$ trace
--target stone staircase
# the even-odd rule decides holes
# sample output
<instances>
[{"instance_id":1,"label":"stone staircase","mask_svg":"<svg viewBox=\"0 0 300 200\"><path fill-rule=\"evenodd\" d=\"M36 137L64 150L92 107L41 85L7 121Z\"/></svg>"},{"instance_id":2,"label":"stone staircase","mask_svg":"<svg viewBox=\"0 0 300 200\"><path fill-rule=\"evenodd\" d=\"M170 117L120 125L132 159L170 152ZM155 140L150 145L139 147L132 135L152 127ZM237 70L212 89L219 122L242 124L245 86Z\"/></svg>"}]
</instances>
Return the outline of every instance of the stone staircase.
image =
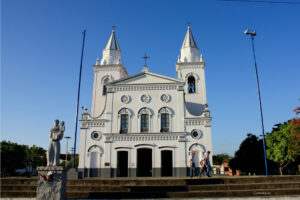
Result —
<instances>
[{"instance_id":1,"label":"stone staircase","mask_svg":"<svg viewBox=\"0 0 300 200\"><path fill-rule=\"evenodd\" d=\"M270 177L257 176L253 177L223 177L201 178L115 178L111 179L95 178L76 180L68 180L67 185L67 199L85 199L89 198L106 199L128 199L133 198L137 199L148 198L199 198L208 197L212 198L221 197L250 197L289 196L300 196L300 176L272 176ZM28 198L36 197L36 189L37 177L33 178L1 178L1 197Z\"/></svg>"}]
</instances>

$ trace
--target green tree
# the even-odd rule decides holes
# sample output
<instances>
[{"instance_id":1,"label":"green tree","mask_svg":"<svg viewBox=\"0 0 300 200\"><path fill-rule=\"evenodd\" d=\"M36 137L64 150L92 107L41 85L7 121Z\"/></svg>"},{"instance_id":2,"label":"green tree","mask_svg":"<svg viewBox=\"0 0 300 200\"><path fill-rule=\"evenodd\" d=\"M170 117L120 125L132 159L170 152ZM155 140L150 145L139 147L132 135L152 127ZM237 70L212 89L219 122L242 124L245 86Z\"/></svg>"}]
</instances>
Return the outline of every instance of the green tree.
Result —
<instances>
[{"instance_id":1,"label":"green tree","mask_svg":"<svg viewBox=\"0 0 300 200\"><path fill-rule=\"evenodd\" d=\"M29 150L29 154L30 162L32 169L35 169L39 166L46 166L46 150L43 149L43 148L35 146L34 144Z\"/></svg>"},{"instance_id":2,"label":"green tree","mask_svg":"<svg viewBox=\"0 0 300 200\"><path fill-rule=\"evenodd\" d=\"M67 167L72 168L73 168L73 158L72 156L71 160L67 161ZM75 158L75 168L78 168L79 160L79 156L78 154Z\"/></svg>"},{"instance_id":3,"label":"green tree","mask_svg":"<svg viewBox=\"0 0 300 200\"><path fill-rule=\"evenodd\" d=\"M290 122L291 128L292 146L292 151L294 151L299 157L300 155L300 118L296 116L297 117L293 118ZM300 113L300 107L298 107L293 110L298 116Z\"/></svg>"},{"instance_id":4,"label":"green tree","mask_svg":"<svg viewBox=\"0 0 300 200\"><path fill-rule=\"evenodd\" d=\"M233 158L229 160L229 166L233 171L237 171L235 170L239 169L239 165L238 164L237 159L238 158L234 157Z\"/></svg>"},{"instance_id":5,"label":"green tree","mask_svg":"<svg viewBox=\"0 0 300 200\"><path fill-rule=\"evenodd\" d=\"M43 148L35 146L31 147L30 147L26 145L20 145L16 143L13 143L9 141L2 141L1 144L1 176L11 176L16 174L15 171L17 169L24 169L29 170L29 169L33 170L34 169L38 166L45 166L46 164L46 152ZM26 172L30 173L33 171L28 171Z\"/></svg>"},{"instance_id":6,"label":"green tree","mask_svg":"<svg viewBox=\"0 0 300 200\"><path fill-rule=\"evenodd\" d=\"M224 159L227 159L229 160L233 157L228 155L228 154L215 154L217 155L213 155L213 164L217 165L221 165Z\"/></svg>"},{"instance_id":7,"label":"green tree","mask_svg":"<svg viewBox=\"0 0 300 200\"><path fill-rule=\"evenodd\" d=\"M16 143L12 143L9 141L2 141L1 144L1 176L10 176L15 175L15 170L17 169L24 168L26 165L26 154L27 156L26 150L26 146L24 145L19 145Z\"/></svg>"},{"instance_id":8,"label":"green tree","mask_svg":"<svg viewBox=\"0 0 300 200\"><path fill-rule=\"evenodd\" d=\"M246 139L242 141L239 148L235 153L234 157L229 163L230 168L234 169L234 170L238 169L245 173L256 174L264 174L265 172L264 157L262 140L260 139L256 136L252 134L248 133Z\"/></svg>"},{"instance_id":9,"label":"green tree","mask_svg":"<svg viewBox=\"0 0 300 200\"><path fill-rule=\"evenodd\" d=\"M267 134L266 136L267 154L268 159L274 161L278 165L281 176L283 173L283 169L296 160L297 156L299 156L299 151L295 149L295 147L294 143L295 139L293 136L292 131L292 127L291 123L284 122L286 123L282 124L279 124L277 128L273 129L273 131L272 132Z\"/></svg>"}]
</instances>

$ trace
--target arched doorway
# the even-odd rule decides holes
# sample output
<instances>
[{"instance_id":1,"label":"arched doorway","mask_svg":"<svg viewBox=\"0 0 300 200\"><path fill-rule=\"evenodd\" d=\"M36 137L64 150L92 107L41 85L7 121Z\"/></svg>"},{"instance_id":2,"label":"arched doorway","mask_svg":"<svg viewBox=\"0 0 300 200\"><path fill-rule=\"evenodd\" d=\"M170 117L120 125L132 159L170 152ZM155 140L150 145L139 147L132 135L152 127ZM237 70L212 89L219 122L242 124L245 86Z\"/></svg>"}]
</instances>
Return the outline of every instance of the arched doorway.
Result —
<instances>
[{"instance_id":1,"label":"arched doorway","mask_svg":"<svg viewBox=\"0 0 300 200\"><path fill-rule=\"evenodd\" d=\"M137 149L137 176L140 177L151 177L152 175L152 149L144 148L139 148L141 149Z\"/></svg>"},{"instance_id":2,"label":"arched doorway","mask_svg":"<svg viewBox=\"0 0 300 200\"><path fill-rule=\"evenodd\" d=\"M171 176L173 175L172 170L173 172L173 158L172 151L170 150L165 150L161 151L161 176Z\"/></svg>"},{"instance_id":3,"label":"arched doorway","mask_svg":"<svg viewBox=\"0 0 300 200\"><path fill-rule=\"evenodd\" d=\"M191 155L193 151L195 153L194 158L195 156L194 160L195 158L196 175L199 175L201 168L200 161L204 158L203 155L205 151L205 148L200 144L196 143L192 145L191 145L189 149Z\"/></svg>"},{"instance_id":4,"label":"arched doorway","mask_svg":"<svg viewBox=\"0 0 300 200\"><path fill-rule=\"evenodd\" d=\"M128 177L128 151L118 151L117 154L117 177Z\"/></svg>"},{"instance_id":5,"label":"arched doorway","mask_svg":"<svg viewBox=\"0 0 300 200\"><path fill-rule=\"evenodd\" d=\"M103 154L103 150L100 146L94 145L88 149L88 155L90 160L89 173L89 177L97 177L101 176L101 159Z\"/></svg>"}]
</instances>

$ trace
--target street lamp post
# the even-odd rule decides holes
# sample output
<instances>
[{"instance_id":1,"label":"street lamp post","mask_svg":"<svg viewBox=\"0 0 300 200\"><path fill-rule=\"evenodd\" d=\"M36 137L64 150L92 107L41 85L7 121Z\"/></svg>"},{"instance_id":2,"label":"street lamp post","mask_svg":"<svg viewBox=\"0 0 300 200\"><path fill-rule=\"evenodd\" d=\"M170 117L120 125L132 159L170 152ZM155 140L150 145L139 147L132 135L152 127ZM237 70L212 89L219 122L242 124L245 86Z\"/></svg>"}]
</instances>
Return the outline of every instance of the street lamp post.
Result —
<instances>
[{"instance_id":1,"label":"street lamp post","mask_svg":"<svg viewBox=\"0 0 300 200\"><path fill-rule=\"evenodd\" d=\"M69 136L65 136L67 137L63 137L67 140L66 143L67 141L66 146L66 153L65 166L67 165L68 149L68 139L72 138Z\"/></svg>"},{"instance_id":2,"label":"street lamp post","mask_svg":"<svg viewBox=\"0 0 300 200\"><path fill-rule=\"evenodd\" d=\"M268 176L268 170L267 161L266 152L265 137L264 126L263 119L263 115L261 101L260 90L258 74L256 60L254 45L254 36L256 36L256 31L254 30L251 34L248 29L244 31L245 36L246 35L250 35L251 36L252 46L254 61L256 76L257 87L258 93L259 102L260 110L261 122L263 141L264 156L265 164L266 176Z\"/></svg>"}]
</instances>

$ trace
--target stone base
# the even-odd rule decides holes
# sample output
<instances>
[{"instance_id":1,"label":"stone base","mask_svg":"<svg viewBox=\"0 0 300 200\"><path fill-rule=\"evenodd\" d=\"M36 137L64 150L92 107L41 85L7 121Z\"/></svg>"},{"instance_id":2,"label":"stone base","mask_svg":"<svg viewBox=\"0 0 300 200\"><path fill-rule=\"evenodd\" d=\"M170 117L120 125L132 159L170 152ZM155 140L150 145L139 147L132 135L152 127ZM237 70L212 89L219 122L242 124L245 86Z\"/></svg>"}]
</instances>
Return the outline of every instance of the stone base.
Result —
<instances>
[{"instance_id":1,"label":"stone base","mask_svg":"<svg viewBox=\"0 0 300 200\"><path fill-rule=\"evenodd\" d=\"M82 177L82 173L80 172L75 168L71 168L67 170L67 179L81 179Z\"/></svg>"},{"instance_id":2,"label":"stone base","mask_svg":"<svg viewBox=\"0 0 300 200\"><path fill-rule=\"evenodd\" d=\"M66 199L66 169L65 167L57 166L48 166L46 167L39 167L37 168L38 174L40 178L37 183L37 188L36 199L39 200L43 200L47 199L48 200L62 200ZM50 178L49 180L49 173L52 173L52 179Z\"/></svg>"}]
</instances>

